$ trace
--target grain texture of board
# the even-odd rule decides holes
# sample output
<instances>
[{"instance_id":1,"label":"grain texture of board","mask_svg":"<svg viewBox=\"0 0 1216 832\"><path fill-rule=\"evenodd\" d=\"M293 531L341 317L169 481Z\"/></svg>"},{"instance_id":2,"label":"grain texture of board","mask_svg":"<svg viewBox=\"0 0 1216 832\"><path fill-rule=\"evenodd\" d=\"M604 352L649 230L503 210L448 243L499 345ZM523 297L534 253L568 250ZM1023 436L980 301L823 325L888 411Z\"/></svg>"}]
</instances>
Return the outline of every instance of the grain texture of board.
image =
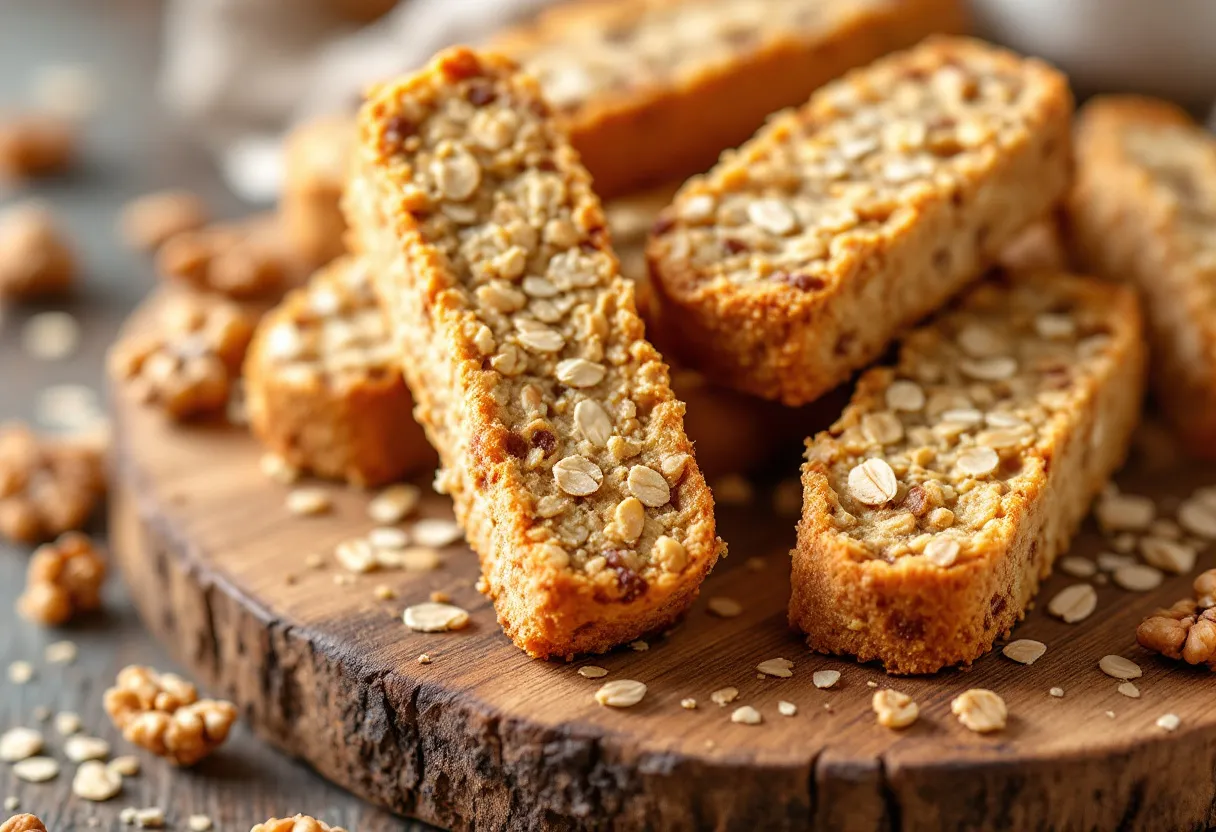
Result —
<instances>
[{"instance_id":1,"label":"grain texture of board","mask_svg":"<svg viewBox=\"0 0 1216 832\"><path fill-rule=\"evenodd\" d=\"M720 527L731 548L685 621L647 646L569 663L532 661L502 636L488 601L476 592L477 560L462 544L444 550L442 567L430 572L384 571L347 577L331 557L336 543L370 532L366 494L333 486L334 512L322 517L294 518L284 508L285 489L258 474L259 448L242 430L221 426L171 426L117 392L115 402L117 452L111 524L115 554L144 621L213 692L235 699L257 733L345 788L394 811L456 829L1044 829L1202 830L1216 821L1216 675L1176 666L1136 647L1133 630L1147 611L1186 595L1190 577L1172 577L1153 593L1132 594L1109 584L1098 586L1099 611L1075 626L1033 611L1014 636L1044 641L1049 652L1031 667L989 654L969 670L890 680L876 668L810 654L785 623L793 519L774 515L765 500L720 510ZM991 688L1007 699L1012 719L1002 733L982 737L965 730L949 712L952 698L973 687ZM1124 486L1169 501L1216 477L1213 469L1163 468L1159 453L1124 476ZM458 633L422 634L406 629L400 612L438 590L471 612L471 625ZM921 720L901 733L878 727L870 710L871 684L907 691L921 704ZM1140 699L1125 698L1097 664L1106 653L1127 656L1144 667ZM603 681L642 680L650 689L641 704L621 711L602 707L592 697ZM778 656L794 661L792 678L757 677L756 664ZM706 602L717 595L737 599L744 611L725 620L707 613ZM451 517L448 500L427 491L422 516ZM731 712L749 704L764 716L759 726L732 723ZM813 671L841 670L840 683L828 691L813 687ZM709 696L725 686L739 688L738 701L721 708ZM1094 555L1103 544L1087 529L1073 552ZM1179 715L1182 727L1170 734L1154 724L1166 712ZM1046 586L1039 604L1075 579L1056 576ZM588 664L608 669L605 679L584 679L576 670ZM795 703L797 715L780 716L778 701ZM305 566L311 553L326 557L324 569ZM380 601L375 587L392 587L397 597ZM1200 556L1200 569L1214 566L1211 550Z\"/></svg>"}]
</instances>

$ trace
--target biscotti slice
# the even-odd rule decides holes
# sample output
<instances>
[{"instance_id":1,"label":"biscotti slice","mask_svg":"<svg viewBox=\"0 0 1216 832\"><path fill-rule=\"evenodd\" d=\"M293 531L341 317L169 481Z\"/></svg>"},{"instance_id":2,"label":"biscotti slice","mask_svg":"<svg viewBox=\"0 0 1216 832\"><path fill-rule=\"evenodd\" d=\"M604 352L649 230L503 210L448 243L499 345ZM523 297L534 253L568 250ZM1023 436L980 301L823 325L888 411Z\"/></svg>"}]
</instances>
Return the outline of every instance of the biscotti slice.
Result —
<instances>
[{"instance_id":1,"label":"biscotti slice","mask_svg":"<svg viewBox=\"0 0 1216 832\"><path fill-rule=\"evenodd\" d=\"M252 430L265 446L294 468L364 487L378 486L434 466L437 457L412 417L413 401L401 374L399 355L391 341L388 324L377 303L365 263L349 255L334 261L314 275L305 287L294 291L260 321L244 362L246 401Z\"/></svg>"},{"instance_id":2,"label":"biscotti slice","mask_svg":"<svg viewBox=\"0 0 1216 832\"><path fill-rule=\"evenodd\" d=\"M706 170L723 150L746 140L772 111L801 102L817 87L892 50L907 47L934 33L963 33L966 28L965 3L957 0L586 0L553 7L532 24L501 36L491 46L516 60L536 76L595 181L596 191L605 199Z\"/></svg>"},{"instance_id":3,"label":"biscotti slice","mask_svg":"<svg viewBox=\"0 0 1216 832\"><path fill-rule=\"evenodd\" d=\"M607 649L671 622L688 606L723 547L715 534L712 500L683 429L683 404L672 395L666 366L644 335L630 282L621 277L591 181L532 80L506 59L455 48L441 54L420 73L376 88L361 112L359 144L345 208L393 331L421 421L445 468L438 481L451 495L470 542L480 557L486 589L510 638L534 656L562 656Z\"/></svg>"},{"instance_id":4,"label":"biscotti slice","mask_svg":"<svg viewBox=\"0 0 1216 832\"><path fill-rule=\"evenodd\" d=\"M794 405L811 401L877 358L900 331L939 307L990 264L1023 227L1040 218L1064 192L1069 172L1069 120L1073 104L1064 76L1049 67L972 39L934 38L910 51L888 57L818 91L804 107L775 116L754 138L706 174L689 180L657 223L647 252L664 325L686 362L741 390Z\"/></svg>"},{"instance_id":5,"label":"biscotti slice","mask_svg":"<svg viewBox=\"0 0 1216 832\"><path fill-rule=\"evenodd\" d=\"M850 404L835 426L809 441L803 473L804 503L793 560L790 622L807 634L812 649L881 661L890 673L926 673L976 659L1018 621L1109 476L1121 464L1139 414L1146 357L1135 293L1099 280L1049 271L989 277L943 314L903 339L895 366L871 369L862 375Z\"/></svg>"},{"instance_id":6,"label":"biscotti slice","mask_svg":"<svg viewBox=\"0 0 1216 832\"><path fill-rule=\"evenodd\" d=\"M1070 244L1075 259L1095 273L1134 285L1144 301L1152 352L1153 391L1163 410L1177 428L1190 453L1216 460L1216 137L1193 122L1182 109L1162 101L1126 96L1093 99L1081 111L1076 132L1077 177L1067 205Z\"/></svg>"}]
</instances>

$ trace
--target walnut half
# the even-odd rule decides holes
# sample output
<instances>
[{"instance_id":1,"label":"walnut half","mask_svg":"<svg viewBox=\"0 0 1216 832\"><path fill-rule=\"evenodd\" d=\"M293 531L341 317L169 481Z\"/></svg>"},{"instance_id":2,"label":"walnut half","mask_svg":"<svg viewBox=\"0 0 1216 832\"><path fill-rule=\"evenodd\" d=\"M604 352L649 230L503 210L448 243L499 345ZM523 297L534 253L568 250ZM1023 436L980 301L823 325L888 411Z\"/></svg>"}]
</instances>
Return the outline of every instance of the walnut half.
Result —
<instances>
[{"instance_id":1,"label":"walnut half","mask_svg":"<svg viewBox=\"0 0 1216 832\"><path fill-rule=\"evenodd\" d=\"M237 716L236 708L230 701L199 699L194 685L173 674L160 674L150 668L132 665L125 668L118 674L116 685L105 692L104 706L113 723L122 731L125 739L181 766L193 765L209 755L225 741Z\"/></svg>"},{"instance_id":2,"label":"walnut half","mask_svg":"<svg viewBox=\"0 0 1216 832\"><path fill-rule=\"evenodd\" d=\"M1216 673L1216 568L1202 573L1194 582L1195 599L1182 599L1167 609L1160 609L1143 621L1137 629L1137 639L1141 646L1172 659L1185 661L1192 665L1205 665Z\"/></svg>"}]
</instances>

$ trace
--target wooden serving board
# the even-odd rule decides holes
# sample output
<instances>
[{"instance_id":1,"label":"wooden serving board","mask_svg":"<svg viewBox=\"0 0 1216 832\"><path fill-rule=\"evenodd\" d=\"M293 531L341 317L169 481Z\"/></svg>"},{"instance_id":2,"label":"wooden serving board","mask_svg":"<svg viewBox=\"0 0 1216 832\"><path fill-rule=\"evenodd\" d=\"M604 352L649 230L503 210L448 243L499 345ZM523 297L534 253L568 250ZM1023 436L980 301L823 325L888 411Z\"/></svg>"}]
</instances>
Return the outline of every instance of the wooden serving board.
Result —
<instances>
[{"instance_id":1,"label":"wooden serving board","mask_svg":"<svg viewBox=\"0 0 1216 832\"><path fill-rule=\"evenodd\" d=\"M628 648L569 664L530 660L501 634L489 602L476 592L477 560L462 544L446 550L442 568L427 573L377 572L340 586L331 553L337 542L369 532L368 495L334 486L335 511L327 516L298 519L284 509L285 490L258 473L259 446L242 430L221 426L172 426L115 390L116 453L111 525L114 551L144 621L211 692L237 701L245 718L265 739L358 795L396 811L458 829L956 829L1183 830L1216 826L1216 675L1162 661L1136 646L1133 630L1147 612L1189 594L1190 577L1173 577L1152 593L1132 594L1110 584L1098 586L1099 612L1073 626L1033 610L1014 635L1046 642L1049 652L1033 666L1021 666L993 652L970 669L921 678L888 678L878 668L811 654L785 623L793 520L773 514L762 497L753 506L719 510L720 531L731 547L684 622L640 652ZM974 686L1002 694L1012 713L1007 730L985 737L966 731L949 712L952 698ZM1175 500L1216 477L1212 469L1133 464L1121 481L1127 489ZM467 630L423 635L403 626L401 611L440 589L472 614ZM908 692L921 704L921 719L902 733L879 727L870 708L871 683ZM1141 664L1140 699L1125 698L1098 668L1099 658L1113 652ZM603 682L624 677L647 683L649 694L633 709L600 707L592 697ZM731 620L708 615L705 599L720 595L739 600L744 612ZM756 664L778 656L794 661L793 678L757 678ZM756 726L731 723L731 710L744 703L759 709L764 721ZM450 504L427 489L422 516L451 517ZM810 677L820 668L842 671L835 689L816 690ZM1103 546L1095 530L1086 529L1072 552L1092 556ZM710 701L711 691L737 686L739 699L724 709ZM603 680L584 679L575 670L591 663L610 670ZM1154 724L1165 713L1178 714L1183 725L1171 734ZM1075 579L1056 575L1046 586L1039 604ZM327 556L327 569L308 569L304 559L313 552ZM393 587L396 600L376 600L374 586ZM779 699L797 704L795 717L778 715ZM1210 549L1200 557L1200 568L1216 566ZM680 707L686 696L698 700L695 711Z\"/></svg>"}]
</instances>

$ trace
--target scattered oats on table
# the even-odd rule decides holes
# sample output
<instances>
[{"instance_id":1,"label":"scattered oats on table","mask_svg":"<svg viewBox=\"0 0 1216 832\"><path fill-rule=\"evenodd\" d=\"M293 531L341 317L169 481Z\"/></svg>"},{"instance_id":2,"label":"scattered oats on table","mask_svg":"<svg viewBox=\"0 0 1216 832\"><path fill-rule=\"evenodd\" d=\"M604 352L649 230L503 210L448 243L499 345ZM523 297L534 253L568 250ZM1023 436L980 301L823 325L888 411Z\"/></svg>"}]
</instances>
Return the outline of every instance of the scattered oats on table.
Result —
<instances>
[{"instance_id":1,"label":"scattered oats on table","mask_svg":"<svg viewBox=\"0 0 1216 832\"><path fill-rule=\"evenodd\" d=\"M93 760L103 760L110 755L110 744L103 739L77 734L68 737L64 744L64 754L70 761L78 763Z\"/></svg>"},{"instance_id":2,"label":"scattered oats on table","mask_svg":"<svg viewBox=\"0 0 1216 832\"><path fill-rule=\"evenodd\" d=\"M1106 655L1099 660L1099 668L1107 675L1120 680L1126 681L1139 678L1143 675L1142 669L1134 662L1123 657L1115 655Z\"/></svg>"},{"instance_id":3,"label":"scattered oats on table","mask_svg":"<svg viewBox=\"0 0 1216 832\"><path fill-rule=\"evenodd\" d=\"M681 699L680 704L681 707L686 710L696 710L698 702L695 698L688 697Z\"/></svg>"},{"instance_id":4,"label":"scattered oats on table","mask_svg":"<svg viewBox=\"0 0 1216 832\"><path fill-rule=\"evenodd\" d=\"M593 679L601 678L608 674L608 670L602 667L592 665L588 665L578 668L577 673L584 678Z\"/></svg>"},{"instance_id":5,"label":"scattered oats on table","mask_svg":"<svg viewBox=\"0 0 1216 832\"><path fill-rule=\"evenodd\" d=\"M985 689L971 689L956 697L951 704L951 710L965 727L976 733L988 733L1003 730L1007 725L1008 710L1004 699L993 691Z\"/></svg>"},{"instance_id":6,"label":"scattered oats on table","mask_svg":"<svg viewBox=\"0 0 1216 832\"><path fill-rule=\"evenodd\" d=\"M1052 615L1068 623L1077 623L1085 619L1095 611L1097 604L1097 598L1096 591L1088 584L1075 584L1060 591L1048 602L1047 611Z\"/></svg>"},{"instance_id":7,"label":"scattered oats on table","mask_svg":"<svg viewBox=\"0 0 1216 832\"><path fill-rule=\"evenodd\" d=\"M829 689L835 686L839 681L841 677L840 671L834 670L821 670L813 673L812 680L816 688L823 689Z\"/></svg>"},{"instance_id":8,"label":"scattered oats on table","mask_svg":"<svg viewBox=\"0 0 1216 832\"><path fill-rule=\"evenodd\" d=\"M10 682L16 685L23 685L28 683L34 676L34 670L33 666L30 662L22 660L15 660L8 666L7 677Z\"/></svg>"},{"instance_id":9,"label":"scattered oats on table","mask_svg":"<svg viewBox=\"0 0 1216 832\"><path fill-rule=\"evenodd\" d=\"M103 763L96 760L87 760L79 766L72 780L72 793L86 800L97 802L104 802L118 795L122 790L123 781L121 775L112 771Z\"/></svg>"},{"instance_id":10,"label":"scattered oats on table","mask_svg":"<svg viewBox=\"0 0 1216 832\"><path fill-rule=\"evenodd\" d=\"M326 490L318 488L309 487L295 489L289 492L286 499L286 507L291 514L298 516L315 516L328 513L332 508L332 498Z\"/></svg>"},{"instance_id":11,"label":"scattered oats on table","mask_svg":"<svg viewBox=\"0 0 1216 832\"><path fill-rule=\"evenodd\" d=\"M57 778L60 772L60 766L58 762L48 757L35 756L18 761L12 767L13 774L19 779L27 782L36 783L44 782Z\"/></svg>"},{"instance_id":12,"label":"scattered oats on table","mask_svg":"<svg viewBox=\"0 0 1216 832\"><path fill-rule=\"evenodd\" d=\"M794 703L782 700L777 703L778 711L782 716L791 717L797 714L797 707Z\"/></svg>"},{"instance_id":13,"label":"scattered oats on table","mask_svg":"<svg viewBox=\"0 0 1216 832\"><path fill-rule=\"evenodd\" d=\"M762 723L763 719L760 713L752 706L745 705L734 710L731 715L731 722L740 724L753 725L758 725Z\"/></svg>"},{"instance_id":14,"label":"scattered oats on table","mask_svg":"<svg viewBox=\"0 0 1216 832\"><path fill-rule=\"evenodd\" d=\"M47 662L53 664L70 664L74 662L78 655L78 646L72 641L63 640L54 642L48 645L44 651L44 657Z\"/></svg>"},{"instance_id":15,"label":"scattered oats on table","mask_svg":"<svg viewBox=\"0 0 1216 832\"><path fill-rule=\"evenodd\" d=\"M721 707L724 707L737 699L739 692L737 688L733 687L725 687L712 692L710 697L713 702Z\"/></svg>"},{"instance_id":16,"label":"scattered oats on table","mask_svg":"<svg viewBox=\"0 0 1216 832\"><path fill-rule=\"evenodd\" d=\"M453 605L431 602L426 602L405 608L403 615L404 624L411 629L420 632L440 632L463 629L469 622L468 612L461 608Z\"/></svg>"},{"instance_id":17,"label":"scattered oats on table","mask_svg":"<svg viewBox=\"0 0 1216 832\"><path fill-rule=\"evenodd\" d=\"M1031 665L1046 653L1047 647L1044 643L1029 639L1019 639L1009 643L1003 648L1002 653L1005 657L1024 665Z\"/></svg>"},{"instance_id":18,"label":"scattered oats on table","mask_svg":"<svg viewBox=\"0 0 1216 832\"><path fill-rule=\"evenodd\" d=\"M77 713L65 711L55 715L55 727L57 732L62 736L69 737L81 731L82 725L81 719Z\"/></svg>"},{"instance_id":19,"label":"scattered oats on table","mask_svg":"<svg viewBox=\"0 0 1216 832\"><path fill-rule=\"evenodd\" d=\"M879 724L885 727L895 729L902 729L910 726L916 721L919 715L919 705L908 695L892 689L883 689L875 692L872 698L871 704Z\"/></svg>"},{"instance_id":20,"label":"scattered oats on table","mask_svg":"<svg viewBox=\"0 0 1216 832\"><path fill-rule=\"evenodd\" d=\"M1064 688L1058 687L1052 687L1049 691L1049 695L1055 698L1063 698L1065 694Z\"/></svg>"},{"instance_id":21,"label":"scattered oats on table","mask_svg":"<svg viewBox=\"0 0 1216 832\"><path fill-rule=\"evenodd\" d=\"M793 662L787 659L780 657L763 661L755 667L763 676L770 676L782 678L787 678L792 677Z\"/></svg>"},{"instance_id":22,"label":"scattered oats on table","mask_svg":"<svg viewBox=\"0 0 1216 832\"><path fill-rule=\"evenodd\" d=\"M7 762L16 762L36 756L42 751L44 743L42 733L28 728L18 727L10 729L0 736L0 761Z\"/></svg>"},{"instance_id":23,"label":"scattered oats on table","mask_svg":"<svg viewBox=\"0 0 1216 832\"><path fill-rule=\"evenodd\" d=\"M48 311L34 314L26 321L21 333L22 347L27 354L36 359L46 361L59 361L72 356L78 348L81 336L81 328L75 317L69 313L62 311Z\"/></svg>"},{"instance_id":24,"label":"scattered oats on table","mask_svg":"<svg viewBox=\"0 0 1216 832\"><path fill-rule=\"evenodd\" d=\"M630 707L639 703L647 693L647 686L641 682L623 679L606 683L596 692L594 698L599 704L610 707L623 708Z\"/></svg>"},{"instance_id":25,"label":"scattered oats on table","mask_svg":"<svg viewBox=\"0 0 1216 832\"><path fill-rule=\"evenodd\" d=\"M1172 732L1176 730L1181 724L1181 720L1176 714L1168 713L1158 718L1155 724L1159 727L1167 731Z\"/></svg>"},{"instance_id":26,"label":"scattered oats on table","mask_svg":"<svg viewBox=\"0 0 1216 832\"><path fill-rule=\"evenodd\" d=\"M1117 691L1121 694L1129 698L1140 698L1141 693L1138 687L1133 682L1123 682L1117 687Z\"/></svg>"},{"instance_id":27,"label":"scattered oats on table","mask_svg":"<svg viewBox=\"0 0 1216 832\"><path fill-rule=\"evenodd\" d=\"M741 603L732 598L721 596L715 596L708 599L707 604L707 608L710 613L722 618L732 618L740 615L743 611L743 607Z\"/></svg>"}]
</instances>

